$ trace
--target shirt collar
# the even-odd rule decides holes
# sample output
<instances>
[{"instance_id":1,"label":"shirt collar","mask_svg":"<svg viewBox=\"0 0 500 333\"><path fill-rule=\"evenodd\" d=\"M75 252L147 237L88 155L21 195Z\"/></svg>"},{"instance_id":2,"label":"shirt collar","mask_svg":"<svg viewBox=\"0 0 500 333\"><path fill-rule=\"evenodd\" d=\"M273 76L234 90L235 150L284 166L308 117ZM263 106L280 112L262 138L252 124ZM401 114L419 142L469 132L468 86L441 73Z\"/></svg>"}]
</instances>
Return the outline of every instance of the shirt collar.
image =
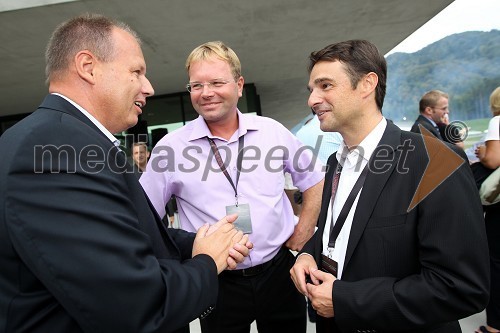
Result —
<instances>
[{"instance_id":1,"label":"shirt collar","mask_svg":"<svg viewBox=\"0 0 500 333\"><path fill-rule=\"evenodd\" d=\"M109 140L116 146L119 147L120 145L120 140L113 136L113 134L102 125L98 120L82 107L75 102L69 98L61 94L57 93L51 93L54 95L60 96L66 100L70 103L86 116Z\"/></svg>"},{"instance_id":2,"label":"shirt collar","mask_svg":"<svg viewBox=\"0 0 500 333\"><path fill-rule=\"evenodd\" d=\"M238 128L237 135L232 137L228 142L236 141L239 137L246 134L250 130L258 130L258 127L255 121L256 118L249 115L243 114L237 109L238 119ZM216 138L227 141L226 140L216 136L212 135L208 126L202 116L200 116L193 121L193 129L190 135L188 140L192 141L206 137L211 138Z\"/></svg>"},{"instance_id":3,"label":"shirt collar","mask_svg":"<svg viewBox=\"0 0 500 333\"><path fill-rule=\"evenodd\" d=\"M368 161L373 153L377 147L387 126L387 120L383 116L381 120L377 125L363 140L357 147L350 151L348 149L344 141L342 143L339 149L336 154L337 161L341 161L343 156L348 159L351 164L355 164L358 160L358 156L361 156L364 160Z\"/></svg>"},{"instance_id":4,"label":"shirt collar","mask_svg":"<svg viewBox=\"0 0 500 333\"><path fill-rule=\"evenodd\" d=\"M434 127L438 127L436 123L430 118L428 118L424 116L424 118L428 120Z\"/></svg>"}]
</instances>

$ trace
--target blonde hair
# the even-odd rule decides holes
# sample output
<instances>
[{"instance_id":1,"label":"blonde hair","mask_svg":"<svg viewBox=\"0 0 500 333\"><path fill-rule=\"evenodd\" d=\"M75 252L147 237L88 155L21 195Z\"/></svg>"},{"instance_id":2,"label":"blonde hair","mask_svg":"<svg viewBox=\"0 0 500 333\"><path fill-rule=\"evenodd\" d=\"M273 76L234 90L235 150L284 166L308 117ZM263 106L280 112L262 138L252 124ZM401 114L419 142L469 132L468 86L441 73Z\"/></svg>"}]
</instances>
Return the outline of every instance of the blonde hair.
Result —
<instances>
[{"instance_id":1,"label":"blonde hair","mask_svg":"<svg viewBox=\"0 0 500 333\"><path fill-rule=\"evenodd\" d=\"M239 59L234 51L230 48L220 41L211 41L203 44L197 47L191 52L186 61L185 66L186 70L189 72L190 67L193 62L205 60L215 57L226 62L230 65L231 72L235 80L238 80L241 76L241 64Z\"/></svg>"},{"instance_id":2,"label":"blonde hair","mask_svg":"<svg viewBox=\"0 0 500 333\"><path fill-rule=\"evenodd\" d=\"M500 115L500 86L494 90L490 96L490 107L492 112L494 116L496 116Z\"/></svg>"},{"instance_id":3,"label":"blonde hair","mask_svg":"<svg viewBox=\"0 0 500 333\"><path fill-rule=\"evenodd\" d=\"M146 142L134 142L133 145L133 147L145 147L147 152L148 149L148 146Z\"/></svg>"},{"instance_id":4,"label":"blonde hair","mask_svg":"<svg viewBox=\"0 0 500 333\"><path fill-rule=\"evenodd\" d=\"M446 93L439 90L433 90L426 92L421 98L421 99L419 103L419 111L420 113L424 113L425 109L428 107L435 107L441 97L443 97L447 99L449 99L449 95Z\"/></svg>"}]
</instances>

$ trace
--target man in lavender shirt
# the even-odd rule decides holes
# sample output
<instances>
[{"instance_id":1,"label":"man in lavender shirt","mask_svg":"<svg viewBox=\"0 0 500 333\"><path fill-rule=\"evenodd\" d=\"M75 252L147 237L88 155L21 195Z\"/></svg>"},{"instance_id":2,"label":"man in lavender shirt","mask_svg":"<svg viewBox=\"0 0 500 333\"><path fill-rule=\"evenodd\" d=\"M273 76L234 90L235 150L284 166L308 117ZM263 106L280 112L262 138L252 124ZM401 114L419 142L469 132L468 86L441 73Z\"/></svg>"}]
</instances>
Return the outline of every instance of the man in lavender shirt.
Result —
<instances>
[{"instance_id":1,"label":"man in lavender shirt","mask_svg":"<svg viewBox=\"0 0 500 333\"><path fill-rule=\"evenodd\" d=\"M269 118L243 114L237 108L238 99L242 96L244 81L239 60L235 52L221 42L208 42L194 49L186 61L189 80L188 88L193 106L200 115L197 119L161 139L153 150L148 166L140 181L160 216L165 214L165 204L174 193L176 197L182 228L189 231L197 231L206 221L236 211L239 216L234 225L248 234L255 247L247 259L234 270L227 270L220 275L219 282L220 287L216 310L201 321L202 332L249 332L251 323L256 319L259 332L306 332L306 314L305 299L294 287L288 272L294 264L294 256L289 250L300 250L313 233L318 218L324 175L319 161L281 124ZM304 193L302 212L296 225L291 205L284 192L284 171L291 173L294 184Z\"/></svg>"}]
</instances>

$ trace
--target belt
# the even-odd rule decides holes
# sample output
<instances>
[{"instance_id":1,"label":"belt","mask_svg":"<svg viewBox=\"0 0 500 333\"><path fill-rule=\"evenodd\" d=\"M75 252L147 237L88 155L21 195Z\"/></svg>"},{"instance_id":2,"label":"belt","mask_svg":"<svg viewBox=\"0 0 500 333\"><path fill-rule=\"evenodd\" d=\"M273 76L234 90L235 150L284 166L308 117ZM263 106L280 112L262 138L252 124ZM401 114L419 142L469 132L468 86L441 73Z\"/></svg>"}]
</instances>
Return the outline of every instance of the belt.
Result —
<instances>
[{"instance_id":1,"label":"belt","mask_svg":"<svg viewBox=\"0 0 500 333\"><path fill-rule=\"evenodd\" d=\"M231 270L224 270L223 274L232 276L236 276L249 277L257 275L267 270L281 258L288 250L283 246L276 255L271 260L264 263L247 268L243 269Z\"/></svg>"}]
</instances>

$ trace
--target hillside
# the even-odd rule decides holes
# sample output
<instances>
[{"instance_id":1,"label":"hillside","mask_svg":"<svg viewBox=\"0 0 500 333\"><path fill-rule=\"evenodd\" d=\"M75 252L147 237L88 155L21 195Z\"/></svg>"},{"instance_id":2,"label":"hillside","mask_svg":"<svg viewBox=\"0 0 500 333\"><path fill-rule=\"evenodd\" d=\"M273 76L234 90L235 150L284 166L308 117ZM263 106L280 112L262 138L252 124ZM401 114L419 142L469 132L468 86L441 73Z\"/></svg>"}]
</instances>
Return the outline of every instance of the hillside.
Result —
<instances>
[{"instance_id":1,"label":"hillside","mask_svg":"<svg viewBox=\"0 0 500 333\"><path fill-rule=\"evenodd\" d=\"M383 108L384 116L400 122L405 116L409 121L415 119L418 114L418 103L421 96L428 90L437 89L447 92L450 96L450 119L455 120L465 120L491 117L489 106L489 96L493 89L500 85L500 30L493 30L489 32L466 32L452 35L442 39L414 53L395 53L387 56L388 69L387 93Z\"/></svg>"}]
</instances>

